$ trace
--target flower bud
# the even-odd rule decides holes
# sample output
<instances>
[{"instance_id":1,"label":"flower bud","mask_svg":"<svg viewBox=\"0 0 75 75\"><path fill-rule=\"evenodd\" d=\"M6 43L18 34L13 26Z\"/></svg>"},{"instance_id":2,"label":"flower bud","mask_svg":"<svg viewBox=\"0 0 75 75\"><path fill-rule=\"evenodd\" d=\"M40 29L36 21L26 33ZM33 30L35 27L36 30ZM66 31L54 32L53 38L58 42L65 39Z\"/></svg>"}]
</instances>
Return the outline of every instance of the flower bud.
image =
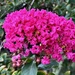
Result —
<instances>
[{"instance_id":1,"label":"flower bud","mask_svg":"<svg viewBox=\"0 0 75 75\"><path fill-rule=\"evenodd\" d=\"M21 65L18 61L16 65L17 67L21 67L19 66Z\"/></svg>"},{"instance_id":2,"label":"flower bud","mask_svg":"<svg viewBox=\"0 0 75 75\"><path fill-rule=\"evenodd\" d=\"M16 67L16 63L12 63L14 64L11 66Z\"/></svg>"},{"instance_id":3,"label":"flower bud","mask_svg":"<svg viewBox=\"0 0 75 75\"><path fill-rule=\"evenodd\" d=\"M39 57L36 59L37 64L38 63L40 63L40 61L41 61Z\"/></svg>"}]
</instances>

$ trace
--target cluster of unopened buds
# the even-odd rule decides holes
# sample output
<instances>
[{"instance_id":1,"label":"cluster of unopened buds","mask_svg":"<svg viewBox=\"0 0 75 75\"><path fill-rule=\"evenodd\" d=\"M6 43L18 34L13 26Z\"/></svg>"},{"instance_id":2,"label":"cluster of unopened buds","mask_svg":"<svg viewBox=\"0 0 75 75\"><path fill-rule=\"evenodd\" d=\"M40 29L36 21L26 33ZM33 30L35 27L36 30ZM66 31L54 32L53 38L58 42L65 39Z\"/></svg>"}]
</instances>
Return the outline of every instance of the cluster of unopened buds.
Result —
<instances>
[{"instance_id":1,"label":"cluster of unopened buds","mask_svg":"<svg viewBox=\"0 0 75 75\"><path fill-rule=\"evenodd\" d=\"M22 61L20 55L15 55L17 56L13 56L12 59L13 67L20 67L22 63Z\"/></svg>"},{"instance_id":2,"label":"cluster of unopened buds","mask_svg":"<svg viewBox=\"0 0 75 75\"><path fill-rule=\"evenodd\" d=\"M7 17L5 19L3 26L4 29L6 34L5 37L6 40L4 44L4 47L10 50L10 52L14 54L15 52L15 56L12 57L13 66L19 66L23 63L21 63L21 58L24 57L26 58L30 56L31 55L35 55L36 58L39 58L35 60L37 61L35 62L41 62L43 64L48 64L50 63L50 59L54 59L58 61L58 62L63 60L63 56L65 55L67 59L72 60L74 63L75 61L75 52L74 54L75 46L75 25L73 21L72 20L72 19L67 20L66 18L62 16L58 16L58 15L49 11L43 10L44 9L40 10L32 9L28 11L24 8L25 9L22 9L18 11L13 12L7 15Z\"/></svg>"}]
</instances>

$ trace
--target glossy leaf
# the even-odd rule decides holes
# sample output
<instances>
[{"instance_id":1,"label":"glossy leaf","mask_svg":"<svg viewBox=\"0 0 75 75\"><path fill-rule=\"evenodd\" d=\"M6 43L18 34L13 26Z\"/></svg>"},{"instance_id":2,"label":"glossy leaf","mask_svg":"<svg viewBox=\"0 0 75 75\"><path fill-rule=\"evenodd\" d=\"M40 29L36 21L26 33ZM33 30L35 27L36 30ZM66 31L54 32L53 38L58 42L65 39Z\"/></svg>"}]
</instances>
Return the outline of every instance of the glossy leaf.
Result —
<instances>
[{"instance_id":1,"label":"glossy leaf","mask_svg":"<svg viewBox=\"0 0 75 75\"><path fill-rule=\"evenodd\" d=\"M1 66L0 67L0 72L7 66L3 65Z\"/></svg>"},{"instance_id":2,"label":"glossy leaf","mask_svg":"<svg viewBox=\"0 0 75 75\"><path fill-rule=\"evenodd\" d=\"M48 73L43 70L39 70L37 74L38 75L48 75L46 74Z\"/></svg>"},{"instance_id":3,"label":"glossy leaf","mask_svg":"<svg viewBox=\"0 0 75 75\"><path fill-rule=\"evenodd\" d=\"M3 62L4 61L3 57L0 56L0 62Z\"/></svg>"},{"instance_id":4,"label":"glossy leaf","mask_svg":"<svg viewBox=\"0 0 75 75\"><path fill-rule=\"evenodd\" d=\"M26 64L25 64L23 68L22 67L21 75L37 75L37 70L36 63L34 62Z\"/></svg>"},{"instance_id":5,"label":"glossy leaf","mask_svg":"<svg viewBox=\"0 0 75 75\"><path fill-rule=\"evenodd\" d=\"M18 71L14 71L12 75L17 75L18 73Z\"/></svg>"},{"instance_id":6,"label":"glossy leaf","mask_svg":"<svg viewBox=\"0 0 75 75\"><path fill-rule=\"evenodd\" d=\"M70 71L66 71L64 75L70 75Z\"/></svg>"},{"instance_id":7,"label":"glossy leaf","mask_svg":"<svg viewBox=\"0 0 75 75\"><path fill-rule=\"evenodd\" d=\"M54 60L53 60L49 63L51 64L46 65L40 64L38 67L43 69L50 70L50 68L55 67L59 66L58 65L58 63Z\"/></svg>"},{"instance_id":8,"label":"glossy leaf","mask_svg":"<svg viewBox=\"0 0 75 75\"><path fill-rule=\"evenodd\" d=\"M49 72L49 74L47 75L56 75L53 73Z\"/></svg>"}]
</instances>

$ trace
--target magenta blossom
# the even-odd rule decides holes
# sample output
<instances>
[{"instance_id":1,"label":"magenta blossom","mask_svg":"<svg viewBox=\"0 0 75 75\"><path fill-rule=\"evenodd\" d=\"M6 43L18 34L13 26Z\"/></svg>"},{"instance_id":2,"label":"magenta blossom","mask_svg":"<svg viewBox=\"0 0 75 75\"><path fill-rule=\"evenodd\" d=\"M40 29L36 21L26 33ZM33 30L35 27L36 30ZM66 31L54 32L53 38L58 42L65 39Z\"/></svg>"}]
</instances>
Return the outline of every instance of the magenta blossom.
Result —
<instances>
[{"instance_id":1,"label":"magenta blossom","mask_svg":"<svg viewBox=\"0 0 75 75\"><path fill-rule=\"evenodd\" d=\"M18 11L13 12L7 15L7 17L6 17L4 22L3 27L5 31L5 40L4 47L10 50L11 53L15 54L16 57L19 54L20 54L20 57L27 57L31 55L35 55L36 58L38 56L40 59L41 57L41 63L44 64L48 64L50 63L50 59L52 59L52 58L58 61L62 61L63 59L64 54L68 60L69 59L73 61L75 61L75 52L74 54L75 48L75 25L73 21L72 20L72 19L67 20L66 18L62 16L58 16L58 15L49 11L43 10L44 9L40 10L32 9L28 11L24 8L25 9L22 9ZM14 60L12 56L12 58L13 63L16 59L16 58ZM17 63L17 66L19 66L19 63Z\"/></svg>"},{"instance_id":2,"label":"magenta blossom","mask_svg":"<svg viewBox=\"0 0 75 75\"><path fill-rule=\"evenodd\" d=\"M49 57L45 56L41 59L41 63L45 65L50 63L50 61Z\"/></svg>"}]
</instances>

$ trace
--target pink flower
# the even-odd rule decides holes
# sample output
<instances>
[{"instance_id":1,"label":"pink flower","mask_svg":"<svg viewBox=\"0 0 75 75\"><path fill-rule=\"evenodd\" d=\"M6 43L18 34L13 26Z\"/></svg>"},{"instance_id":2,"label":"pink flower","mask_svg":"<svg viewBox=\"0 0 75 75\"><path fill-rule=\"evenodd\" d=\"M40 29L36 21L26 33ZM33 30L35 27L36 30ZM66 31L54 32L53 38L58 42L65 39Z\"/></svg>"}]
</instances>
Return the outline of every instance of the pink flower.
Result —
<instances>
[{"instance_id":1,"label":"pink flower","mask_svg":"<svg viewBox=\"0 0 75 75\"><path fill-rule=\"evenodd\" d=\"M32 48L30 50L32 54L39 54L40 53L40 49L39 46L36 45L32 46Z\"/></svg>"},{"instance_id":2,"label":"pink flower","mask_svg":"<svg viewBox=\"0 0 75 75\"><path fill-rule=\"evenodd\" d=\"M75 25L73 21L71 20L73 19L68 20L64 17L62 16L58 16L57 14L41 9L43 10L33 9L32 9L28 11L24 8L25 9L22 9L18 11L13 12L7 15L7 17L6 17L4 22L3 27L5 31L5 40L4 47L10 50L11 53L15 53L16 55L21 54L23 56L29 56L30 52L31 53L36 56L37 55L41 58L43 56L44 56L42 60L40 61L44 64L46 64L50 63L49 60L50 62L49 58L52 58L58 61L61 61L63 58L63 53L66 57L67 55L67 59L72 59L70 60L75 61L75 53L74 55L73 50L75 50ZM13 62L14 61L16 60L12 58ZM26 50L26 51L24 50L25 48ZM46 59L47 61L44 60ZM16 57L18 57L17 55Z\"/></svg>"},{"instance_id":3,"label":"pink flower","mask_svg":"<svg viewBox=\"0 0 75 75\"><path fill-rule=\"evenodd\" d=\"M28 57L30 53L30 50L28 49L27 48L24 54L25 57Z\"/></svg>"},{"instance_id":4,"label":"pink flower","mask_svg":"<svg viewBox=\"0 0 75 75\"><path fill-rule=\"evenodd\" d=\"M50 63L50 61L49 57L45 56L41 59L41 63L45 65Z\"/></svg>"},{"instance_id":5,"label":"pink flower","mask_svg":"<svg viewBox=\"0 0 75 75\"><path fill-rule=\"evenodd\" d=\"M53 54L52 57L54 59L58 61L58 62L62 61L62 55L57 53L55 54Z\"/></svg>"},{"instance_id":6,"label":"pink flower","mask_svg":"<svg viewBox=\"0 0 75 75\"><path fill-rule=\"evenodd\" d=\"M75 57L73 57L75 54L75 53L69 52L67 54L67 58L69 59L73 59Z\"/></svg>"},{"instance_id":7,"label":"pink flower","mask_svg":"<svg viewBox=\"0 0 75 75\"><path fill-rule=\"evenodd\" d=\"M16 56L13 56L12 58L12 62L15 62L16 60Z\"/></svg>"},{"instance_id":8,"label":"pink flower","mask_svg":"<svg viewBox=\"0 0 75 75\"><path fill-rule=\"evenodd\" d=\"M17 67L15 66L19 67L21 64L21 57L18 53L18 55L12 57L12 58L13 67Z\"/></svg>"}]
</instances>

